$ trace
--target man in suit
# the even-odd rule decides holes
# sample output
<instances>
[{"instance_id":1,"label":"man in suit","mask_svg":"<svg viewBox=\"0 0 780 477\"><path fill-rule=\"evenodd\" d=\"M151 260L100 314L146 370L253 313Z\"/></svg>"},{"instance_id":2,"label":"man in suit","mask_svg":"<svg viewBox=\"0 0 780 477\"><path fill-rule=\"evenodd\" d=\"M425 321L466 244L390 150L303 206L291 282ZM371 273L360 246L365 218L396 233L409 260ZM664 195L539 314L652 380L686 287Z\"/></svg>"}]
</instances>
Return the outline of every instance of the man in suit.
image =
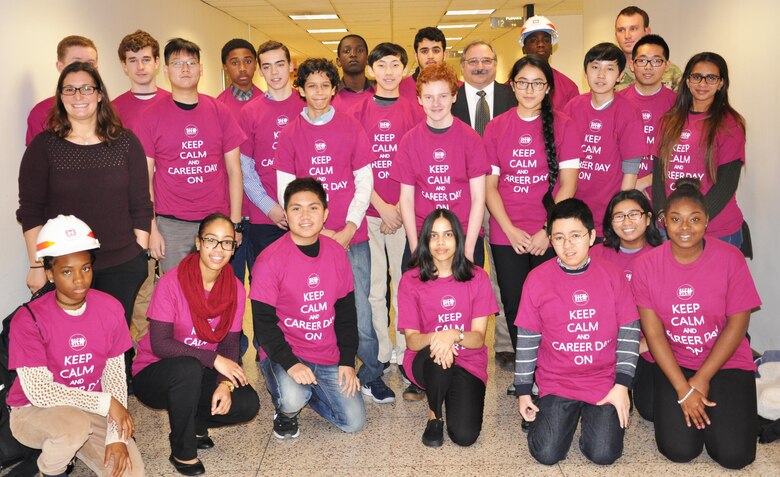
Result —
<instances>
[{"instance_id":1,"label":"man in suit","mask_svg":"<svg viewBox=\"0 0 780 477\"><path fill-rule=\"evenodd\" d=\"M456 101L453 105L452 114L471 126L481 135L487 122L494 117L516 106L517 101L511 87L495 81L497 61L495 52L490 44L480 40L471 43L465 47L461 61L461 66L465 82L459 89Z\"/></svg>"},{"instance_id":2,"label":"man in suit","mask_svg":"<svg viewBox=\"0 0 780 477\"><path fill-rule=\"evenodd\" d=\"M497 62L495 51L491 45L485 41L477 40L467 45L464 49L461 64L465 84L460 86L455 102L452 107L452 114L476 130L481 136L487 123L493 118L517 106L517 100L510 86L495 82ZM495 341L495 353L498 364L505 369L514 370L515 354L504 319L496 315ZM494 291L501 304L492 255L487 246L487 257L489 262L490 276ZM485 241L489 240L488 214L486 210L483 226L485 233ZM503 305L498 314L503 315Z\"/></svg>"}]
</instances>

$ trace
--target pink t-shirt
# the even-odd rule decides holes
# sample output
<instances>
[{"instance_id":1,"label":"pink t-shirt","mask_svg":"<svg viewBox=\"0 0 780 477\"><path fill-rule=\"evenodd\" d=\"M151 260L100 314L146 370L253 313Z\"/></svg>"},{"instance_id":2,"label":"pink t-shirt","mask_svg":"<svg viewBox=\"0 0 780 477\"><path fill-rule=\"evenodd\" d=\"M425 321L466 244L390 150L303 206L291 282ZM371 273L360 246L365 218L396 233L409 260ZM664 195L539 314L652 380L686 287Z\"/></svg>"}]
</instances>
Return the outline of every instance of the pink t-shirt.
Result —
<instances>
[{"instance_id":1,"label":"pink t-shirt","mask_svg":"<svg viewBox=\"0 0 780 477\"><path fill-rule=\"evenodd\" d=\"M317 257L309 257L302 252L287 233L267 248L258 256L252 271L253 279L249 295L250 299L275 307L279 321L278 325L296 357L314 364L338 365L340 356L334 324L336 302L354 290L352 271L346 252L336 241L324 236L319 237L320 249ZM266 353L260 349L260 360L265 359Z\"/></svg>"},{"instance_id":2,"label":"pink t-shirt","mask_svg":"<svg viewBox=\"0 0 780 477\"><path fill-rule=\"evenodd\" d=\"M50 112L55 105L55 99L53 96L43 100L34 106L28 115L27 124L27 129L25 141L25 146L29 146L33 139L41 132L48 129L48 116Z\"/></svg>"},{"instance_id":3,"label":"pink t-shirt","mask_svg":"<svg viewBox=\"0 0 780 477\"><path fill-rule=\"evenodd\" d=\"M284 130L280 135L273 166L278 170L291 174L297 177L313 177L321 181L327 193L329 214L324 228L337 231L346 227L348 208L355 194L354 172L370 164L376 157L372 150L362 126L352 117L336 110L334 117L325 125L312 125L299 114ZM351 244L361 243L368 240L366 221L363 220L354 235Z\"/></svg>"},{"instance_id":4,"label":"pink t-shirt","mask_svg":"<svg viewBox=\"0 0 780 477\"><path fill-rule=\"evenodd\" d=\"M487 273L479 267L474 267L474 278L465 282L458 282L452 276L423 282L419 277L419 269L415 268L404 273L399 284L398 303L398 330L410 329L419 331L424 334L454 328L466 332L470 331L473 319L490 315L498 312L498 305ZM485 383L487 382L487 345L475 350L456 345L458 353L453 364L458 365ZM403 364L409 378L417 384L411 371L417 352L407 349L404 355Z\"/></svg>"},{"instance_id":5,"label":"pink t-shirt","mask_svg":"<svg viewBox=\"0 0 780 477\"><path fill-rule=\"evenodd\" d=\"M554 110L563 110L568 102L575 97L579 95L579 91L577 85L569 78L558 70L552 68L555 89L551 99Z\"/></svg>"},{"instance_id":6,"label":"pink t-shirt","mask_svg":"<svg viewBox=\"0 0 780 477\"><path fill-rule=\"evenodd\" d=\"M736 247L716 239L706 240L702 255L691 264L681 264L674 258L671 248L671 242L666 242L638 260L633 273L632 286L637 305L654 311L664 326L667 339L678 364L689 369L698 370L707 358L727 323L729 316L761 306L761 302L744 257ZM749 344L745 336L737 349L720 369L739 369L756 371Z\"/></svg>"},{"instance_id":7,"label":"pink t-shirt","mask_svg":"<svg viewBox=\"0 0 780 477\"><path fill-rule=\"evenodd\" d=\"M416 79L412 76L409 76L401 81L399 85L399 90L400 96L406 98L411 104L416 105L418 108L423 109L418 100Z\"/></svg>"},{"instance_id":8,"label":"pink t-shirt","mask_svg":"<svg viewBox=\"0 0 780 477\"><path fill-rule=\"evenodd\" d=\"M638 314L629 285L621 271L612 264L593 255L587 270L579 275L565 273L556 260L550 260L531 271L523 287L520 305L515 324L542 335L538 354L535 378L541 397L549 394L594 404L602 399L614 385L618 333L619 327L638 320Z\"/></svg>"},{"instance_id":9,"label":"pink t-shirt","mask_svg":"<svg viewBox=\"0 0 780 477\"><path fill-rule=\"evenodd\" d=\"M622 96L641 111L644 128L643 130L649 150L649 155L643 157L638 178L644 177L652 173L653 169L653 156L658 156L658 145L656 142L656 132L662 116L669 111L674 104L676 99L676 93L668 88L662 86L658 92L652 95L643 95L638 92L635 86L628 87L616 92L616 96Z\"/></svg>"},{"instance_id":10,"label":"pink t-shirt","mask_svg":"<svg viewBox=\"0 0 780 477\"><path fill-rule=\"evenodd\" d=\"M256 101L260 98L264 96L264 92L253 84L252 87L252 95L250 99L246 101L240 101L235 98L230 87L227 88L214 99L226 105L237 121L239 120L239 115L242 109L248 105Z\"/></svg>"},{"instance_id":11,"label":"pink t-shirt","mask_svg":"<svg viewBox=\"0 0 780 477\"><path fill-rule=\"evenodd\" d=\"M615 96L614 101L604 109L598 110L591 105L591 93L586 93L571 100L566 106L565 111L572 119L580 135L581 150L579 180L575 197L585 201L593 213L597 236L603 236L602 223L606 207L612 196L620 190L623 178L622 165L623 161L648 156L648 149L643 131L643 125L640 111L623 97Z\"/></svg>"},{"instance_id":12,"label":"pink t-shirt","mask_svg":"<svg viewBox=\"0 0 780 477\"><path fill-rule=\"evenodd\" d=\"M105 293L92 289L87 292L85 312L79 316L70 316L56 304L56 292L49 293L29 305L35 316L37 327L26 308L21 308L13 318L10 334L9 369L44 367L51 371L55 382L70 387L87 391L102 392L102 377L107 359L119 356L132 347L132 342L121 305L117 300ZM18 378L13 384L7 397L7 405L14 407L30 405Z\"/></svg>"},{"instance_id":13,"label":"pink t-shirt","mask_svg":"<svg viewBox=\"0 0 780 477\"><path fill-rule=\"evenodd\" d=\"M136 131L143 119L147 119L143 116L148 107L165 100L171 97L171 93L165 90L158 88L156 94L145 99L140 99L134 95L130 90L126 92L114 99L111 103L121 120L124 127L131 130Z\"/></svg>"},{"instance_id":14,"label":"pink t-shirt","mask_svg":"<svg viewBox=\"0 0 780 477\"><path fill-rule=\"evenodd\" d=\"M682 177L698 177L702 184L700 191L706 195L713 185L706 172L705 159L705 138L702 134L702 125L707 115L690 113L682 132L679 142L673 146L671 159L668 167L666 185L666 197L673 191L674 181ZM745 164L745 134L732 116L728 114L716 135L713 148L713 157L717 167L738 160ZM710 218L706 232L706 236L716 238L730 235L740 230L743 220L743 215L734 195L718 215Z\"/></svg>"},{"instance_id":15,"label":"pink t-shirt","mask_svg":"<svg viewBox=\"0 0 780 477\"><path fill-rule=\"evenodd\" d=\"M517 116L517 111L513 108L490 121L485 130L483 138L488 160L493 168L492 173L499 176L498 189L506 211L513 225L531 234L538 232L544 225L547 215L542 199L549 189L549 171L542 127L542 117L537 117L529 122ZM579 139L568 116L562 113L556 113L553 124L559 162L579 158ZM490 243L498 245L510 245L510 241L493 216L490 216Z\"/></svg>"},{"instance_id":16,"label":"pink t-shirt","mask_svg":"<svg viewBox=\"0 0 780 477\"><path fill-rule=\"evenodd\" d=\"M389 178L390 168L393 163L399 143L403 136L421 120L418 109L413 106L406 98L400 97L390 105L379 105L372 97L368 97L348 111L364 128L376 158L372 163L375 191L387 204L398 204L400 192L400 184ZM379 217L379 212L370 204L366 214L373 217Z\"/></svg>"},{"instance_id":17,"label":"pink t-shirt","mask_svg":"<svg viewBox=\"0 0 780 477\"><path fill-rule=\"evenodd\" d=\"M276 101L267 97L263 94L258 100L254 101L241 111L240 118L240 124L247 136L247 140L240 146L241 153L255 160L255 169L267 194L276 201L277 194L276 170L274 168L274 156L277 146L277 142L284 127L298 116L305 105L297 91L293 90L291 96L284 100ZM251 223L273 225L273 221L255 205L251 202L245 207Z\"/></svg>"},{"instance_id":18,"label":"pink t-shirt","mask_svg":"<svg viewBox=\"0 0 780 477\"><path fill-rule=\"evenodd\" d=\"M215 211L230 215L230 204L227 173L225 163L224 154L238 148L246 137L227 107L210 96L200 94L198 103L194 110L184 110L177 106L171 98L149 107L146 111L146 120L141 123L136 132L144 148L146 155L155 160L155 172L153 178L155 212L162 215L168 215L185 220L198 221Z\"/></svg>"},{"instance_id":19,"label":"pink t-shirt","mask_svg":"<svg viewBox=\"0 0 780 477\"><path fill-rule=\"evenodd\" d=\"M191 310L178 277L178 266L165 273L159 280L155 288L146 314L150 319L166 323L173 323L173 339L194 348L212 351L216 351L219 343L211 343L200 339L197 335L193 324ZM138 353L133 363L132 370L133 375L137 374L149 365L157 362L161 359L155 355L151 347L150 334L146 333L138 344ZM243 318L246 302L246 292L242 282L235 277L237 296L237 307L229 332L238 332L242 330ZM208 320L213 331L221 321L221 317L217 316ZM204 295L208 296L208 292L204 290Z\"/></svg>"},{"instance_id":20,"label":"pink t-shirt","mask_svg":"<svg viewBox=\"0 0 780 477\"><path fill-rule=\"evenodd\" d=\"M395 181L415 187L414 204L417 230L420 230L425 219L435 209L450 209L460 220L465 232L468 228L468 222L471 205L471 194L468 180L488 174L490 170L481 138L473 129L455 117L453 124L448 130L440 134L432 132L424 121L419 123L403 137L399 145L397 158L391 167L390 176Z\"/></svg>"},{"instance_id":21,"label":"pink t-shirt","mask_svg":"<svg viewBox=\"0 0 780 477\"><path fill-rule=\"evenodd\" d=\"M371 84L367 84L365 89L359 92L350 91L344 88L340 89L333 98L331 104L337 111L343 112L347 112L354 108L358 104L373 97L375 93L375 89Z\"/></svg>"}]
</instances>

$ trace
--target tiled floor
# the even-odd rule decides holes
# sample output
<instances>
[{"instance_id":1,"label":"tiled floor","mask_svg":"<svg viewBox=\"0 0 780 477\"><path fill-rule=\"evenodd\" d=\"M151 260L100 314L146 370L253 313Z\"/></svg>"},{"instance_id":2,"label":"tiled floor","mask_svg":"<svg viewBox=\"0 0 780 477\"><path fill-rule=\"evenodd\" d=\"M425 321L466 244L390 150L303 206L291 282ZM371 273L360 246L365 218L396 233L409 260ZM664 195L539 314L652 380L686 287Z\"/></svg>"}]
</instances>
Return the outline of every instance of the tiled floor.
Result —
<instances>
[{"instance_id":1,"label":"tiled floor","mask_svg":"<svg viewBox=\"0 0 780 477\"><path fill-rule=\"evenodd\" d=\"M673 464L664 459L655 448L652 426L634 413L625 441L625 454L616 464L606 467L594 466L583 457L576 444L577 436L566 460L558 465L549 467L536 463L528 453L525 435L521 432L515 398L506 396L505 389L511 379L511 373L497 368L491 358L482 433L476 444L469 448L461 448L446 440L444 446L437 449L426 448L420 441L426 418L426 402L404 402L400 396L403 386L396 366L385 379L398 395L397 403L381 405L366 401L367 421L363 432L347 436L306 408L300 418L300 437L294 440L279 441L271 435L273 409L258 368L253 360L247 359L245 369L261 398L261 409L256 419L245 425L212 430L210 434L216 443L215 448L200 454L209 476L424 476L505 476L509 475L558 476L722 476L780 477L780 442L759 446L756 461L742 472L729 471L718 466L705 453L690 464ZM149 476L178 476L167 460L169 453L167 437L168 425L165 413L147 408L131 397L130 409L136 420L136 437ZM73 477L92 475L85 465L78 464Z\"/></svg>"}]
</instances>

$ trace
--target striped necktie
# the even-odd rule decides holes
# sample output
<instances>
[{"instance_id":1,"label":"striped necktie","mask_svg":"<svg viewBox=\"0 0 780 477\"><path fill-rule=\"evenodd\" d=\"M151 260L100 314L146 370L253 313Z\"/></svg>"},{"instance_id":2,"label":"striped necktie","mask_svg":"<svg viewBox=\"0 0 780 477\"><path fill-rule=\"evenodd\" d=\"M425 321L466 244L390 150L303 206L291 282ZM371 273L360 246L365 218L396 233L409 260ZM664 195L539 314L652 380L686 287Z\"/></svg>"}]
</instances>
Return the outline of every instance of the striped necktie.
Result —
<instances>
[{"instance_id":1,"label":"striped necktie","mask_svg":"<svg viewBox=\"0 0 780 477\"><path fill-rule=\"evenodd\" d=\"M482 136L485 128L490 119L490 113L489 106L485 98L487 92L483 91L478 91L477 94L479 98L476 108L475 117L475 123L474 128L479 135Z\"/></svg>"}]
</instances>

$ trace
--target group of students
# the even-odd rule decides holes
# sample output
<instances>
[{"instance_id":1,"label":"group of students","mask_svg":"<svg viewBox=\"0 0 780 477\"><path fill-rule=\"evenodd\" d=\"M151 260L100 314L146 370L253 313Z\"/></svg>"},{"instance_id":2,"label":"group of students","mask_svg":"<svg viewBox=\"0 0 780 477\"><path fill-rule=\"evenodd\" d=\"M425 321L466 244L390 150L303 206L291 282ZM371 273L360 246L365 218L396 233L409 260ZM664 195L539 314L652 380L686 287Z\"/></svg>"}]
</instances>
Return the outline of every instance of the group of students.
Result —
<instances>
[{"instance_id":1,"label":"group of students","mask_svg":"<svg viewBox=\"0 0 780 477\"><path fill-rule=\"evenodd\" d=\"M556 94L561 75L547 63L558 33L545 17L531 17L521 31L524 56L513 64L506 88L515 98L505 113L490 115L484 91L470 104L475 127L452 116L464 86L444 60L447 40L438 28L422 28L413 41L419 69L406 79L408 56L401 46L383 42L370 50L361 36L348 35L339 42L337 64L318 57L301 62L293 85L289 50L274 40L255 48L244 40L232 40L223 47L222 62L233 83L217 99L198 93L200 48L186 39L170 39L162 54L171 92L155 87L160 45L140 30L124 38L117 52L133 88L112 102L99 75L95 45L83 37L67 37L59 46L57 94L27 121L35 129L20 167L20 220L30 256L29 288L36 290L49 279L57 289L18 313L11 330L11 365L20 375L9 396L12 430L21 443L44 450L37 463L44 475L60 475L75 454L97 473L143 475L126 404L128 383L141 403L169 412L171 463L184 476L205 472L196 451L214 447L207 428L248 421L258 413L259 401L240 365L247 268L258 362L274 405L273 434L282 440L299 436L298 414L307 405L344 432L359 432L366 422L363 394L379 404L396 400L381 378L394 354L407 386L405 399L428 399L428 418L421 442L441 447L446 432L456 445L471 446L480 435L487 378L486 326L500 307L484 265L486 249L494 255L498 289L516 356L513 390L528 428L528 449L539 462L552 465L565 457L580 419L583 424L579 447L592 462L609 465L621 456L632 385L639 414L654 421L658 449L673 461L687 462L706 450L722 466L741 469L755 458L755 389L746 332L751 309L761 305L750 275L739 247L743 219L734 196L744 155L744 121L728 103L728 69L716 53L700 53L688 61L676 92L662 85L670 50L662 37L647 34L633 44L631 67L636 85L614 93L626 67L626 54L612 43L597 44L586 53L583 67L591 91L563 103ZM128 329L137 292L145 281L153 287L146 330L133 348ZM478 41L466 46L461 64L478 75L496 65L491 45ZM164 273L155 285L146 262L147 251ZM263 93L251 83L257 63L269 89ZM487 206L491 235L482 234ZM389 270L392 306L386 302ZM366 64L376 81L365 78Z\"/></svg>"}]
</instances>

